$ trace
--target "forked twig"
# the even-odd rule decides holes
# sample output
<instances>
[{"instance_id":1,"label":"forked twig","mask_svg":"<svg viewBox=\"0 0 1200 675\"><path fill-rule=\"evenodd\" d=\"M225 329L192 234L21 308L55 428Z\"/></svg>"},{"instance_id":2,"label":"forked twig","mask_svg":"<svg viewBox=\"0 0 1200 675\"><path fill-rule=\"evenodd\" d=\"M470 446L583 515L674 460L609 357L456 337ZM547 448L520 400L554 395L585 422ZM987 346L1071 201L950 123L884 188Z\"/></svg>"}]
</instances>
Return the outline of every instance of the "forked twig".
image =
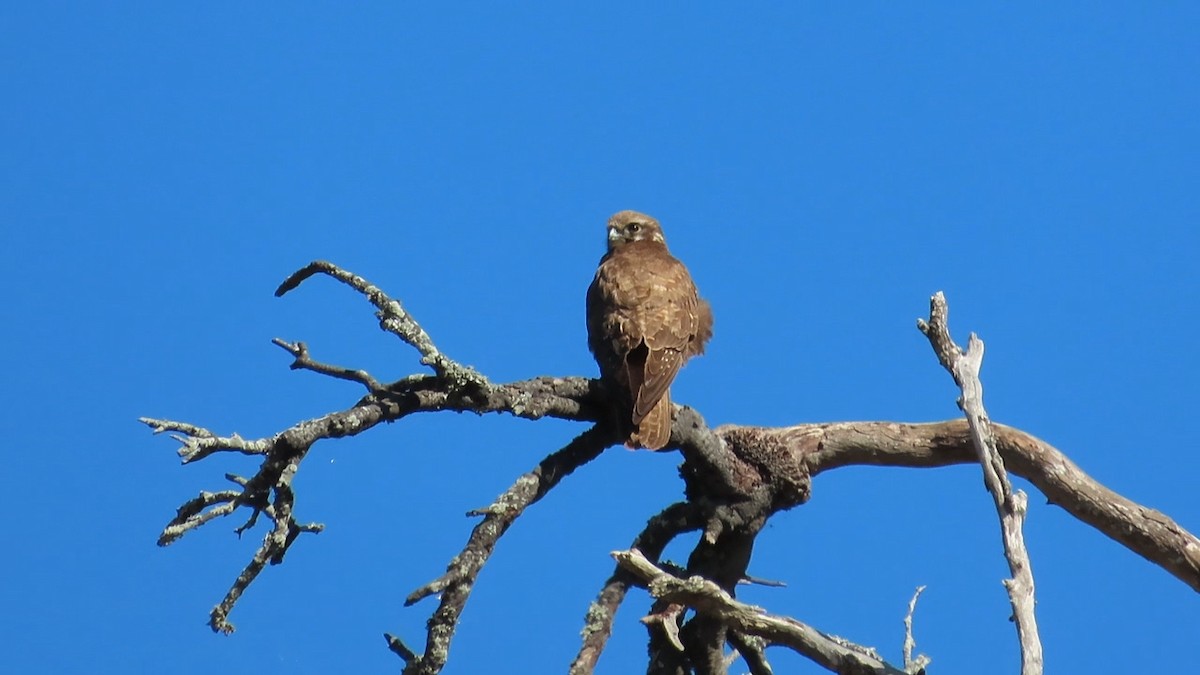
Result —
<instances>
[{"instance_id":1,"label":"forked twig","mask_svg":"<svg viewBox=\"0 0 1200 675\"><path fill-rule=\"evenodd\" d=\"M1030 558L1024 542L1022 526L1027 510L1027 497L1023 491L1013 491L1001 454L997 451L995 434L982 402L982 385L979 376L985 345L973 332L969 338L968 349L964 352L950 337L947 320L948 308L944 295L939 291L930 299L930 321L918 320L918 328L929 340L942 365L948 370L962 391L959 405L965 414L984 474L985 484L992 497L1000 519L1004 551L1013 578L1004 581L1012 606L1022 654L1022 675L1040 675L1043 671L1043 655L1034 608L1034 583Z\"/></svg>"},{"instance_id":2,"label":"forked twig","mask_svg":"<svg viewBox=\"0 0 1200 675\"><path fill-rule=\"evenodd\" d=\"M380 289L363 278L326 261L314 261L291 275L276 289L275 296L281 297L315 274L325 274L349 286L365 296L377 309L376 315L383 330L395 335L419 351L422 356L421 362L432 367L438 375L451 381L455 387L473 386L482 389L488 386L487 378L474 369L460 364L441 353L426 332L404 308L400 302L391 298Z\"/></svg>"}]
</instances>

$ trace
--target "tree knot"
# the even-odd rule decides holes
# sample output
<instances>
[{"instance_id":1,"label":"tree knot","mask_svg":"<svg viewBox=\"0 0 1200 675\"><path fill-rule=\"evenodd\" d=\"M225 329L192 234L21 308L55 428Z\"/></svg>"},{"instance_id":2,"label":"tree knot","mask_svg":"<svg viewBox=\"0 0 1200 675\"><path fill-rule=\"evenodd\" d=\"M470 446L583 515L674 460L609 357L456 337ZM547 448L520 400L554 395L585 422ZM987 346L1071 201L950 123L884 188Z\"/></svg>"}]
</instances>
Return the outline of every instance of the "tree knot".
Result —
<instances>
[{"instance_id":1,"label":"tree knot","mask_svg":"<svg viewBox=\"0 0 1200 675\"><path fill-rule=\"evenodd\" d=\"M735 457L753 469L757 474L759 483L770 493L772 510L784 510L807 502L811 495L811 478L807 467L796 459L784 440L777 435L763 434L761 429L753 427L735 427L717 431Z\"/></svg>"}]
</instances>

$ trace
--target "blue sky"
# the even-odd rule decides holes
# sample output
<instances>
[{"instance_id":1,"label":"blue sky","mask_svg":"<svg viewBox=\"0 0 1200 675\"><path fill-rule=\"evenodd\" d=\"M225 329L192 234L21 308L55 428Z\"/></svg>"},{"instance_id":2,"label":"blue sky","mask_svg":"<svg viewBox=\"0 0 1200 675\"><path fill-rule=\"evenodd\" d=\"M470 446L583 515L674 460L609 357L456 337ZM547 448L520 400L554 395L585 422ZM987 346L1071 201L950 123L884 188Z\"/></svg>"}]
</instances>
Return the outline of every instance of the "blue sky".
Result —
<instances>
[{"instance_id":1,"label":"blue sky","mask_svg":"<svg viewBox=\"0 0 1200 675\"><path fill-rule=\"evenodd\" d=\"M445 414L412 419L314 449L298 478L298 518L327 524L261 577L234 611L235 636L213 636L204 621L260 541L261 529L240 540L220 521L163 550L154 541L179 504L255 463L225 456L180 468L171 440L150 436L136 417L168 417L254 438L354 402L357 387L286 368L290 360L269 338L307 341L315 356L391 379L419 370L413 351L377 329L368 304L337 284L317 279L282 300L271 295L283 277L314 258L332 259L401 298L446 352L499 380L595 372L583 331L583 294L602 250L605 218L624 207L655 214L716 312L711 351L685 369L673 391L715 425L878 419L929 421L956 417L954 386L913 324L935 290L946 291L956 338L974 329L988 344L983 373L990 416L1045 438L1110 487L1200 532L1200 456L1190 424L1197 408L1200 184L1200 9L1181 3L761 5L666 8L459 5L452 11L386 4L9 3L0 10L0 144L0 264L4 268L1 507L6 514L2 672L396 672L380 634L388 630L419 646L433 600L403 609L403 596L441 573L471 529L463 512L487 504L515 478L581 430L579 425ZM917 647L934 658L933 673L1014 673L1017 658L996 521L975 466L936 470L843 469L817 478L811 503L775 517L759 541L751 572L790 583L787 589L747 589L744 598L899 657L904 606L916 585L928 585L916 616ZM566 481L506 534L470 600L446 673L563 671L576 651L583 612L611 568L608 551L627 546L646 518L682 495L674 455L613 450ZM1032 494L1028 529L1049 673L1177 671L1179 651L1200 633L1200 602L1190 588ZM644 662L643 593L627 600L600 673L640 672ZM797 657L773 652L777 673L822 672Z\"/></svg>"}]
</instances>

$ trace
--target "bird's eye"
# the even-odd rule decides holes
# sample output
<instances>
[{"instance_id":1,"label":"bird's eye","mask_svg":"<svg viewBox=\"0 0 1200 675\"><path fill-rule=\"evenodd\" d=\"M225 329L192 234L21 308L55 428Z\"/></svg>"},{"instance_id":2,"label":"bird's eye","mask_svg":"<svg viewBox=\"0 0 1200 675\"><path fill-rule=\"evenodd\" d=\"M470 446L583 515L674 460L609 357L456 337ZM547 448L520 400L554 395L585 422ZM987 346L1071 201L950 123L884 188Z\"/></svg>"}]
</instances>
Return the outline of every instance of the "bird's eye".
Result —
<instances>
[{"instance_id":1,"label":"bird's eye","mask_svg":"<svg viewBox=\"0 0 1200 675\"><path fill-rule=\"evenodd\" d=\"M628 225L628 231L632 233L637 233L640 229L640 224L635 222Z\"/></svg>"}]
</instances>

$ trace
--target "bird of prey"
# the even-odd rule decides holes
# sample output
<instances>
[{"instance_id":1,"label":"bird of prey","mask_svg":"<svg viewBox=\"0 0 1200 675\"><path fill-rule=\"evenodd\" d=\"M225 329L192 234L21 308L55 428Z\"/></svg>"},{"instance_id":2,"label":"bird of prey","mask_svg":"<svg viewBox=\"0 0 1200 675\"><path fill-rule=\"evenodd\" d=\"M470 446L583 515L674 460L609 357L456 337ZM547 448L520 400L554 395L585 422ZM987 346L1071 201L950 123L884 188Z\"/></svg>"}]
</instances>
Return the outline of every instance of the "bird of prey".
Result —
<instances>
[{"instance_id":1,"label":"bird of prey","mask_svg":"<svg viewBox=\"0 0 1200 675\"><path fill-rule=\"evenodd\" d=\"M588 289L586 305L589 347L599 366L602 378L617 394L622 427L629 432L625 445L632 448L662 449L670 439L672 416L669 387L686 360L703 352L706 341L711 337L713 320L709 304L698 296L697 289L686 267L669 253L660 223L648 215L628 210L616 213L607 224L607 250Z\"/></svg>"}]
</instances>

